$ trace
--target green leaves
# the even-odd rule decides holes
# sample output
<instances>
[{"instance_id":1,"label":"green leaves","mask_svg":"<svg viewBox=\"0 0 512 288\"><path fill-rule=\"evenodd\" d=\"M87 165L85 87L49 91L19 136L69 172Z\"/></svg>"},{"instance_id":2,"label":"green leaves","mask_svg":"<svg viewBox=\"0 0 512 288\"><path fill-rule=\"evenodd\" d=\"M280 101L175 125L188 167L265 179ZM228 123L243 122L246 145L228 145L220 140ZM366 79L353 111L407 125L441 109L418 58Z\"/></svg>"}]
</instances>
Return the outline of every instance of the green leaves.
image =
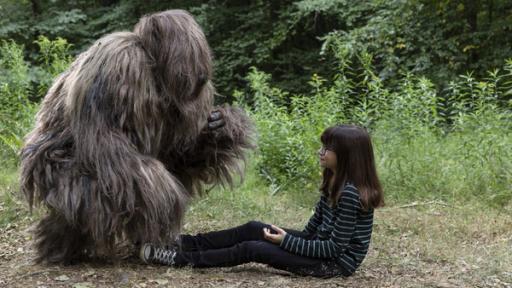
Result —
<instances>
[{"instance_id":1,"label":"green leaves","mask_svg":"<svg viewBox=\"0 0 512 288\"><path fill-rule=\"evenodd\" d=\"M50 86L54 78L65 70L72 62L73 58L70 54L70 52L72 45L68 43L65 39L59 37L54 40L51 40L46 37L41 35L35 43L39 46L40 52L37 60L41 65L33 67L33 73L37 75L36 80L38 84L37 93L37 98L43 98Z\"/></svg>"},{"instance_id":2,"label":"green leaves","mask_svg":"<svg viewBox=\"0 0 512 288\"><path fill-rule=\"evenodd\" d=\"M444 90L448 83L467 71L474 70L477 77L485 76L486 71L500 65L504 59L512 56L511 33L510 6L506 0L482 1L451 0L443 1L419 0L393 0L349 1L345 0L221 1L175 0L170 7L168 1L145 1L135 0L113 1L35 1L40 7L35 10L31 1L8 1L0 6L0 12L7 16L0 20L0 39L13 39L25 45L30 61L36 63L38 56L37 45L32 45L41 34L51 38L61 37L73 44L73 54L82 51L96 39L107 33L122 30L130 30L140 17L145 14L168 9L185 9L191 12L203 28L215 56L215 81L217 89L221 94L231 95L234 90L246 89L244 77L252 66L273 75L272 85L290 92L303 93L308 91L307 81L316 73L330 79L336 76L343 62L366 53L373 55L371 62L376 76L395 85L408 73L422 74ZM354 62L353 70L364 69L362 62Z\"/></svg>"},{"instance_id":3,"label":"green leaves","mask_svg":"<svg viewBox=\"0 0 512 288\"><path fill-rule=\"evenodd\" d=\"M23 143L23 138L33 125L33 119L38 105L29 99L41 99L51 84L55 76L64 71L71 62L72 58L69 54L70 45L62 37L52 41L41 35L37 42L40 49L40 55L39 59L41 66L29 67L24 58L24 47L12 41L1 41L0 46L0 88L0 165L15 165L18 160L18 153Z\"/></svg>"},{"instance_id":4,"label":"green leaves","mask_svg":"<svg viewBox=\"0 0 512 288\"><path fill-rule=\"evenodd\" d=\"M339 123L354 123L368 128L373 136L380 175L388 198L401 202L416 200L441 200L453 203L475 199L492 205L503 206L512 200L509 186L512 181L512 173L508 172L512 161L512 135L512 115L502 101L507 89L502 87L509 81L511 73L493 69L485 79L477 79L471 74L464 75L451 83L448 89L439 93L437 87L427 78L408 73L395 87L383 81L376 75L371 63L372 56L367 52L344 61L336 77L331 81L315 74L308 82L311 92L304 94L288 93L270 85L271 76L253 67L247 77L250 89L249 95L239 91L236 98L250 109L259 131L259 152L256 158L260 175L270 183L273 191L286 191L300 195L317 189L321 177L316 152L320 145L319 136L326 127ZM364 68L355 70L351 66L359 66Z\"/></svg>"}]
</instances>

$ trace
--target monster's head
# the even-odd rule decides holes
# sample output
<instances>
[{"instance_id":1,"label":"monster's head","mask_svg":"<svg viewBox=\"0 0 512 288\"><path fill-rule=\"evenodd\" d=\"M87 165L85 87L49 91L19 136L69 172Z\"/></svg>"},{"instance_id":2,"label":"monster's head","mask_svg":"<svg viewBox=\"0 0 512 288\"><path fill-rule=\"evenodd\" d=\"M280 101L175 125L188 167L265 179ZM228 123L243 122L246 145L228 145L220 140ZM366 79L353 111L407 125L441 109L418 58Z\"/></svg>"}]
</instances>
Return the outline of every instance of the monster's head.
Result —
<instances>
[{"instance_id":1,"label":"monster's head","mask_svg":"<svg viewBox=\"0 0 512 288\"><path fill-rule=\"evenodd\" d=\"M188 12L181 10L169 10L142 17L134 28L134 33L140 37L144 48L153 62L152 70L158 94L160 95L164 109L164 125L169 129L168 135L164 136L166 143L180 146L187 144L198 135L207 122L207 117L213 105L214 88L210 81L212 74L212 55L204 34L199 25Z\"/></svg>"}]
</instances>

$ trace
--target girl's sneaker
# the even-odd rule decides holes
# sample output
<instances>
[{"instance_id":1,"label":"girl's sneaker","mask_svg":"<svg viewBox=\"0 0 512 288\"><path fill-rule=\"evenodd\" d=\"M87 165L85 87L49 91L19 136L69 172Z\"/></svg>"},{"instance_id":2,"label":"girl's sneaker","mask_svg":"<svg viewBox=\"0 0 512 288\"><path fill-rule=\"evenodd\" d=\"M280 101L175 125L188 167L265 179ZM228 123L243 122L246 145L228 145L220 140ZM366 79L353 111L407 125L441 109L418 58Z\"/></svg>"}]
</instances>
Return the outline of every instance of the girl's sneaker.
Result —
<instances>
[{"instance_id":1,"label":"girl's sneaker","mask_svg":"<svg viewBox=\"0 0 512 288\"><path fill-rule=\"evenodd\" d=\"M147 244L142 245L141 250L140 248L139 256L142 261L147 264L162 264L166 265L171 266L175 264L175 258L177 253L176 249L172 248L168 249L157 247L149 243L145 243Z\"/></svg>"}]
</instances>

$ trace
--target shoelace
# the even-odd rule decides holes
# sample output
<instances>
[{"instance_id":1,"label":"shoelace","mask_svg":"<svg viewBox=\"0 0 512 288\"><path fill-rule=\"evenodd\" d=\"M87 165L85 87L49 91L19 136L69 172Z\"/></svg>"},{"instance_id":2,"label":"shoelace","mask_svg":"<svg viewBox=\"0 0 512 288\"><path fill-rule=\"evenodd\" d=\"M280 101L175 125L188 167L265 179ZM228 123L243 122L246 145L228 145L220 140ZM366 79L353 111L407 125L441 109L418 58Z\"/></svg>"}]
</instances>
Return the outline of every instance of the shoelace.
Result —
<instances>
[{"instance_id":1,"label":"shoelace","mask_svg":"<svg viewBox=\"0 0 512 288\"><path fill-rule=\"evenodd\" d=\"M155 251L154 259L163 264L169 265L173 265L174 263L174 259L176 255L176 251L172 250L168 250L161 248L156 248Z\"/></svg>"}]
</instances>

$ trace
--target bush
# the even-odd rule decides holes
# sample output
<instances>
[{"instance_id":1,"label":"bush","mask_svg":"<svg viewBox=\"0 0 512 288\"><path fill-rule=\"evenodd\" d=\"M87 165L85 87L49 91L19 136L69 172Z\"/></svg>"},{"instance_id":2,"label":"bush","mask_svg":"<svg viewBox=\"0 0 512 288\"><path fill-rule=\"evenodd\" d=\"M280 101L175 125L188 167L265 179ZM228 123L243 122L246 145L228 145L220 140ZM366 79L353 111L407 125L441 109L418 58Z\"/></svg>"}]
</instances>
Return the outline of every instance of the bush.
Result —
<instances>
[{"instance_id":1,"label":"bush","mask_svg":"<svg viewBox=\"0 0 512 288\"><path fill-rule=\"evenodd\" d=\"M271 183L275 190L299 191L308 192L318 187L321 170L318 165L316 152L320 145L319 136L326 127L339 123L351 123L366 127L372 133L379 173L388 199L392 202L403 202L421 200L440 200L455 203L462 201L480 201L499 206L508 204L512 198L512 151L512 116L509 103L505 101L511 81L511 61L507 61L503 72L495 71L489 74L489 78L478 81L469 75L463 76L441 95L429 79L407 74L397 88L389 89L373 72L369 64L370 55L362 54L358 58L364 68L355 75L348 60L342 62L339 75L332 81L327 81L316 75L310 81L311 93L304 95L292 95L286 92L269 86L270 76L253 68L247 77L252 95L236 94L238 101L249 107L259 130L259 150L257 167L260 174ZM251 103L245 99L254 99Z\"/></svg>"},{"instance_id":2,"label":"bush","mask_svg":"<svg viewBox=\"0 0 512 288\"><path fill-rule=\"evenodd\" d=\"M40 61L42 65L30 68L24 60L24 47L12 41L1 41L0 47L0 165L13 166L17 164L19 150L23 143L23 137L30 131L38 105L29 99L39 99L43 97L55 76L65 70L71 61L68 51L71 46L64 40L59 38L52 41L42 36L37 41L41 51Z\"/></svg>"},{"instance_id":3,"label":"bush","mask_svg":"<svg viewBox=\"0 0 512 288\"><path fill-rule=\"evenodd\" d=\"M16 157L19 147L21 147L23 134L28 126L33 112L32 106L28 99L30 84L28 73L28 67L23 58L23 47L18 45L12 41L1 41L0 46L0 83L0 159L4 162L11 164Z\"/></svg>"},{"instance_id":4,"label":"bush","mask_svg":"<svg viewBox=\"0 0 512 288\"><path fill-rule=\"evenodd\" d=\"M344 107L342 98L338 97L338 90L345 88L341 86L334 86L327 90L322 87L323 79L315 75L309 83L312 88L312 98L301 95L290 96L289 94L278 89L269 87L269 76L253 68L247 78L253 91L252 116L257 124L259 136L258 146L259 144L260 157L255 159L258 163L258 172L271 183L274 193L285 187L302 187L306 190L316 189L320 171L316 164L317 160L315 152L320 148L319 136L325 127L325 123L334 123L342 115L342 111L335 111L336 107ZM240 103L248 104L238 92L236 97Z\"/></svg>"}]
</instances>

